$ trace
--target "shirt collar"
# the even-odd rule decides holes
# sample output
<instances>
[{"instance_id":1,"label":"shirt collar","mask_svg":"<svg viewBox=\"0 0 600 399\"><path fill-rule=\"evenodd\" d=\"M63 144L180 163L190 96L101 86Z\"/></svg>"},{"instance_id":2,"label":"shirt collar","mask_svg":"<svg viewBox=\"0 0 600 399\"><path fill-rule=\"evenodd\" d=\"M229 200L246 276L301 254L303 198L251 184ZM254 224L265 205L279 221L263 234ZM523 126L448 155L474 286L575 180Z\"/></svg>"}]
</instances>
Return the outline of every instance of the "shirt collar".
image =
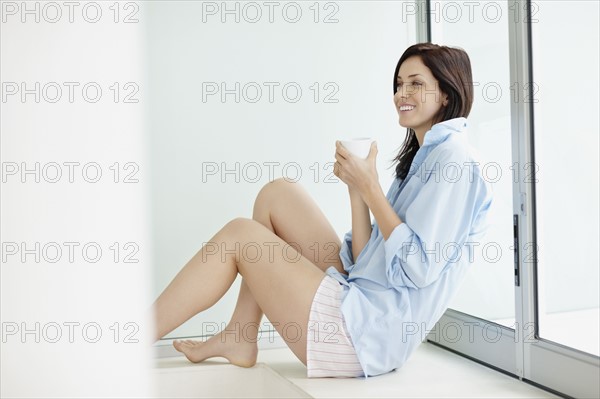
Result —
<instances>
[{"instance_id":1,"label":"shirt collar","mask_svg":"<svg viewBox=\"0 0 600 399\"><path fill-rule=\"evenodd\" d=\"M466 129L467 125L467 121L465 117L459 117L443 121L438 123L432 126L432 128L425 133L423 144L421 147L437 144L445 140L449 135L453 133L462 131Z\"/></svg>"}]
</instances>

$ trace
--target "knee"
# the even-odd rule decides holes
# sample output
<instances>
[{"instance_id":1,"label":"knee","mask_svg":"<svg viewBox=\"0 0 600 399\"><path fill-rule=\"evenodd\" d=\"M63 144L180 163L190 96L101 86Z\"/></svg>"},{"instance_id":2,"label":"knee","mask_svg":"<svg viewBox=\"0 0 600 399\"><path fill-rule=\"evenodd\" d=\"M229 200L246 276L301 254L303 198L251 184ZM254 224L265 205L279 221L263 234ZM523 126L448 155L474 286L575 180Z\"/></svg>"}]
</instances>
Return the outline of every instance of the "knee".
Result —
<instances>
[{"instance_id":1,"label":"knee","mask_svg":"<svg viewBox=\"0 0 600 399\"><path fill-rule=\"evenodd\" d=\"M221 232L225 233L228 238L233 240L237 242L241 242L250 238L254 236L257 231L257 229L264 228L261 224L254 220L246 218L238 217L228 222L221 230Z\"/></svg>"},{"instance_id":2,"label":"knee","mask_svg":"<svg viewBox=\"0 0 600 399\"><path fill-rule=\"evenodd\" d=\"M289 180L285 178L278 178L264 185L257 195L254 206L255 209L259 208L259 209L270 204L272 200L279 197L286 192L296 189L299 183Z\"/></svg>"},{"instance_id":3,"label":"knee","mask_svg":"<svg viewBox=\"0 0 600 399\"><path fill-rule=\"evenodd\" d=\"M257 223L254 220L246 218L240 217L233 219L226 224L223 228L223 230L225 230L235 232L243 232L247 230L248 230L249 226L255 224L253 223Z\"/></svg>"}]
</instances>

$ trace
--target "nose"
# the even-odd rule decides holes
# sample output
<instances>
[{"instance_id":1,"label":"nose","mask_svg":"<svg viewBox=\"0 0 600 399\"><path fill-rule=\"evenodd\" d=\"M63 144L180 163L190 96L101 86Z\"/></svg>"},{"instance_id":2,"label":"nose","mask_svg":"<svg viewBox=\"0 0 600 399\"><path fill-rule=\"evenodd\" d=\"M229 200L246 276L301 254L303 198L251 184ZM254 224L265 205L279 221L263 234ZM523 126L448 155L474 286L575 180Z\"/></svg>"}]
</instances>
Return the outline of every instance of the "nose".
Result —
<instances>
[{"instance_id":1,"label":"nose","mask_svg":"<svg viewBox=\"0 0 600 399\"><path fill-rule=\"evenodd\" d=\"M394 97L398 97L399 98L404 99L408 98L410 94L408 89L409 88L405 87L409 85L398 85L396 88L396 92L394 95Z\"/></svg>"},{"instance_id":2,"label":"nose","mask_svg":"<svg viewBox=\"0 0 600 399\"><path fill-rule=\"evenodd\" d=\"M408 98L408 94L405 89L401 88L397 88L397 90L395 94L394 95L394 101L398 107L402 101L407 99Z\"/></svg>"}]
</instances>

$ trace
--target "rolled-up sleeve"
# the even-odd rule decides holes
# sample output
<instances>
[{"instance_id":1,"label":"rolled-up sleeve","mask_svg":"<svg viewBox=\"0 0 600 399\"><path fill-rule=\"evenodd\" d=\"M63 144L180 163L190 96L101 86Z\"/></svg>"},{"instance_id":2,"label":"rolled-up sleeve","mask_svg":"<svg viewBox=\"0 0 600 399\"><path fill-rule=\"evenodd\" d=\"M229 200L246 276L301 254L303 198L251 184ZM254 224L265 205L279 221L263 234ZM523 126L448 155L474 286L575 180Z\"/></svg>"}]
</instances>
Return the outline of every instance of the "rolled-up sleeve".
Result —
<instances>
[{"instance_id":1,"label":"rolled-up sleeve","mask_svg":"<svg viewBox=\"0 0 600 399\"><path fill-rule=\"evenodd\" d=\"M422 186L412 202L407 208L404 221L394 229L384 244L386 265L386 275L391 285L419 289L434 283L446 269L465 255L463 247L468 237L473 222L480 211L489 206L491 199L488 187L477 172L466 173L464 169L458 182L442 177L437 180L431 176Z\"/></svg>"}]
</instances>

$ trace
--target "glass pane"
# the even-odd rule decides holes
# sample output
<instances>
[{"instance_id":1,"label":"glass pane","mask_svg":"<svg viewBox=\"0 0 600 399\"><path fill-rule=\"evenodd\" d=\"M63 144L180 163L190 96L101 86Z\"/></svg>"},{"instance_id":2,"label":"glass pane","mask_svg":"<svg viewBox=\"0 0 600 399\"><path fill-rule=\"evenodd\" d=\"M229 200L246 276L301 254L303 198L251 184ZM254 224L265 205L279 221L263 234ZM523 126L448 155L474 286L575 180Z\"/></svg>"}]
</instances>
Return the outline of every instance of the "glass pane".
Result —
<instances>
[{"instance_id":1,"label":"glass pane","mask_svg":"<svg viewBox=\"0 0 600 399\"><path fill-rule=\"evenodd\" d=\"M539 333L541 337L594 354L599 355L599 256L598 252L599 234L599 196L598 192L599 170L599 123L598 119L599 99L599 31L598 26L599 4L594 1L559 1L553 2L540 2L533 8L532 35L534 96L535 158L537 172L536 197L538 260L538 311Z\"/></svg>"},{"instance_id":2,"label":"glass pane","mask_svg":"<svg viewBox=\"0 0 600 399\"><path fill-rule=\"evenodd\" d=\"M461 47L468 53L471 60L475 90L474 104L469 117L469 141L479 153L484 175L493 186L495 199L494 212L491 221L491 226L483 242L474 248L476 259L461 289L451 304L451 308L513 328L515 321L513 245L512 164L510 107L511 94L509 58L508 9L506 2L457 2L431 1L432 43Z\"/></svg>"}]
</instances>

